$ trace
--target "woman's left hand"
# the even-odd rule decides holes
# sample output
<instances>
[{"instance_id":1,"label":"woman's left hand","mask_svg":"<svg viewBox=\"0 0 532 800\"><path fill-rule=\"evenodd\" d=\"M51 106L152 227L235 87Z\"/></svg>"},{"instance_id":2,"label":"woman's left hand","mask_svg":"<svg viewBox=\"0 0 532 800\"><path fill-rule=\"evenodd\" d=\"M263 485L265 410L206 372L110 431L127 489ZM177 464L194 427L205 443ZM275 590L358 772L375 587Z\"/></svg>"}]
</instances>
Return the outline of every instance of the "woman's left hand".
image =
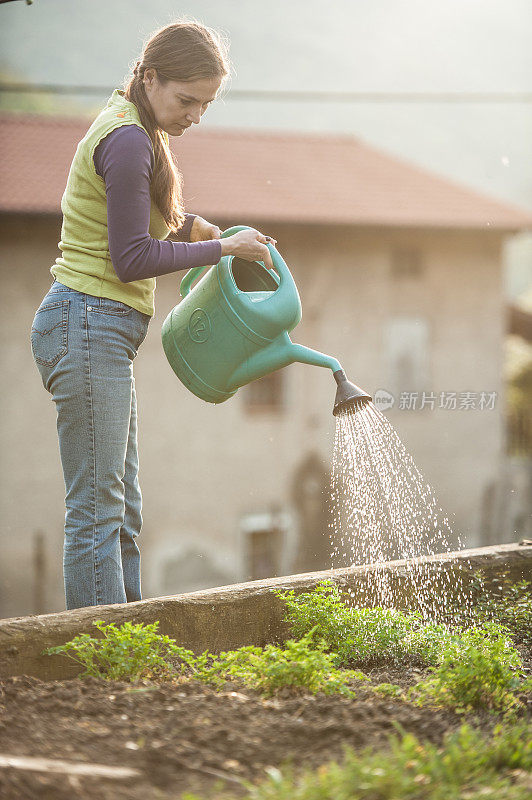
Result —
<instances>
[{"instance_id":1,"label":"woman's left hand","mask_svg":"<svg viewBox=\"0 0 532 800\"><path fill-rule=\"evenodd\" d=\"M210 223L200 216L196 216L193 222L190 234L190 242L207 241L205 240L219 239L222 233L219 227Z\"/></svg>"}]
</instances>

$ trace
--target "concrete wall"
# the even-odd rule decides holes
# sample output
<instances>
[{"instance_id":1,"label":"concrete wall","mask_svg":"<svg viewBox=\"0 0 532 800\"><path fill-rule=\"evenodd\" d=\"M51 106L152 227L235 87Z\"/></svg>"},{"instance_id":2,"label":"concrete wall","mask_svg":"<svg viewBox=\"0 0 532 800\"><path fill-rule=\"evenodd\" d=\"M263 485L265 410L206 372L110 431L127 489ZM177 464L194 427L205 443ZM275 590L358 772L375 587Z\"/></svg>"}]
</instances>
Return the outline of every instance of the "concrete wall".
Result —
<instances>
[{"instance_id":1,"label":"concrete wall","mask_svg":"<svg viewBox=\"0 0 532 800\"><path fill-rule=\"evenodd\" d=\"M405 316L424 318L428 332L429 389L433 391L496 391L499 399L494 411L390 410L387 415L454 521L465 546L484 544L479 522L482 493L496 474L503 452L501 363L503 326L500 237L492 233L330 229L261 225L265 232L277 235L279 248L294 274L302 299L304 319L291 338L339 358L351 379L371 392L389 386L385 331L390 317ZM206 405L185 390L167 364L160 342L160 325L178 299L179 275L158 279L155 317L135 364L139 417L140 478L144 501L144 524L141 540L145 597L176 593L249 579L244 525L248 515L280 516L285 539L280 554L280 575L293 571L304 534L299 530L294 500L293 473L314 452L327 470L332 456L334 423L331 411L335 386L328 371L296 364L284 370L285 404L281 412L248 414L244 409L245 389L221 406ZM55 426L55 409L32 360L29 335L33 315L52 280L48 270L58 253L59 219L0 220L0 258L3 302L2 327L1 504L0 617L63 609L61 564L64 490ZM424 265L421 278L394 280L390 277L392 250L398 247L418 248ZM44 531L46 570L43 602L33 583L32 540L38 530Z\"/></svg>"}]
</instances>

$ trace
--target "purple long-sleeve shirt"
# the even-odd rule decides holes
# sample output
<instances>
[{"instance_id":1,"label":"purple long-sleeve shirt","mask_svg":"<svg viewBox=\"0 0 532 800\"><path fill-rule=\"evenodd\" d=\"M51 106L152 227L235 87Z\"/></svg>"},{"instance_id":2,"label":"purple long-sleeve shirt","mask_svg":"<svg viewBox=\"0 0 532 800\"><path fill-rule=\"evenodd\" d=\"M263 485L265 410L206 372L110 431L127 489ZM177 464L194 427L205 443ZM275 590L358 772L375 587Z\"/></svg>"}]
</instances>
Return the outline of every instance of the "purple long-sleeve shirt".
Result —
<instances>
[{"instance_id":1,"label":"purple long-sleeve shirt","mask_svg":"<svg viewBox=\"0 0 532 800\"><path fill-rule=\"evenodd\" d=\"M100 141L94 152L94 163L97 174L103 178L106 188L109 249L112 262L117 275L123 283L158 276L185 269L219 263L222 251L219 239L192 243L185 241L176 242L152 238L149 233L151 199L150 186L153 170L153 153L149 136L138 125L124 125L114 130ZM179 232L179 239L186 240L189 236L195 215L187 215L185 223Z\"/></svg>"}]
</instances>

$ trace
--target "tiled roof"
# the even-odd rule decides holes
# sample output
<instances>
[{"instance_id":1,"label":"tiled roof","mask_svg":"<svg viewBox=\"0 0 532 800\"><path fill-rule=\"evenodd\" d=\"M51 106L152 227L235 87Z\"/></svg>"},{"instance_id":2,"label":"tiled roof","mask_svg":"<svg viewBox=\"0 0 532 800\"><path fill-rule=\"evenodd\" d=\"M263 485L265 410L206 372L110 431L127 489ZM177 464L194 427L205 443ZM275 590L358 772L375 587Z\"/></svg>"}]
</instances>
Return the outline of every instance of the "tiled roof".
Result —
<instances>
[{"instance_id":1,"label":"tiled roof","mask_svg":"<svg viewBox=\"0 0 532 800\"><path fill-rule=\"evenodd\" d=\"M493 199L382 152L353 137L245 130L199 128L171 140L184 180L187 209L207 218L242 221L246 219L319 224L332 222L362 226L371 225L380 226L496 229L509 230L532 229L532 211ZM3 112L0 116L0 212L60 213L60 203L72 157L90 122L86 120Z\"/></svg>"}]
</instances>

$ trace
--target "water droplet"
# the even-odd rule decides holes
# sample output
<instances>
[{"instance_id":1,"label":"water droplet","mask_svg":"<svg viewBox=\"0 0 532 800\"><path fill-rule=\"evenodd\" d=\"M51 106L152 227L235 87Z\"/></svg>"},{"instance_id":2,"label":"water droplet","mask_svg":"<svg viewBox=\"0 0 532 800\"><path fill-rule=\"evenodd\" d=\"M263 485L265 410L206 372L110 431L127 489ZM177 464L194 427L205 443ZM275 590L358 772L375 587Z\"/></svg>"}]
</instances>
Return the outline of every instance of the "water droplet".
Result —
<instances>
[{"instance_id":1,"label":"water droplet","mask_svg":"<svg viewBox=\"0 0 532 800\"><path fill-rule=\"evenodd\" d=\"M453 533L447 517L438 505L434 491L422 475L390 422L371 402L360 407L343 409L336 417L336 426L331 487L332 521L330 529L332 568L373 564L372 579L362 589L364 605L400 608L399 594L404 594L400 587L411 584L409 595L415 598L417 608L425 619L443 619L446 611L445 582L456 581L456 574L436 568L433 562L419 562L419 558L462 549L459 537ZM387 561L405 558L406 563L400 574L383 568ZM462 609L470 598L458 589L459 601Z\"/></svg>"}]
</instances>

